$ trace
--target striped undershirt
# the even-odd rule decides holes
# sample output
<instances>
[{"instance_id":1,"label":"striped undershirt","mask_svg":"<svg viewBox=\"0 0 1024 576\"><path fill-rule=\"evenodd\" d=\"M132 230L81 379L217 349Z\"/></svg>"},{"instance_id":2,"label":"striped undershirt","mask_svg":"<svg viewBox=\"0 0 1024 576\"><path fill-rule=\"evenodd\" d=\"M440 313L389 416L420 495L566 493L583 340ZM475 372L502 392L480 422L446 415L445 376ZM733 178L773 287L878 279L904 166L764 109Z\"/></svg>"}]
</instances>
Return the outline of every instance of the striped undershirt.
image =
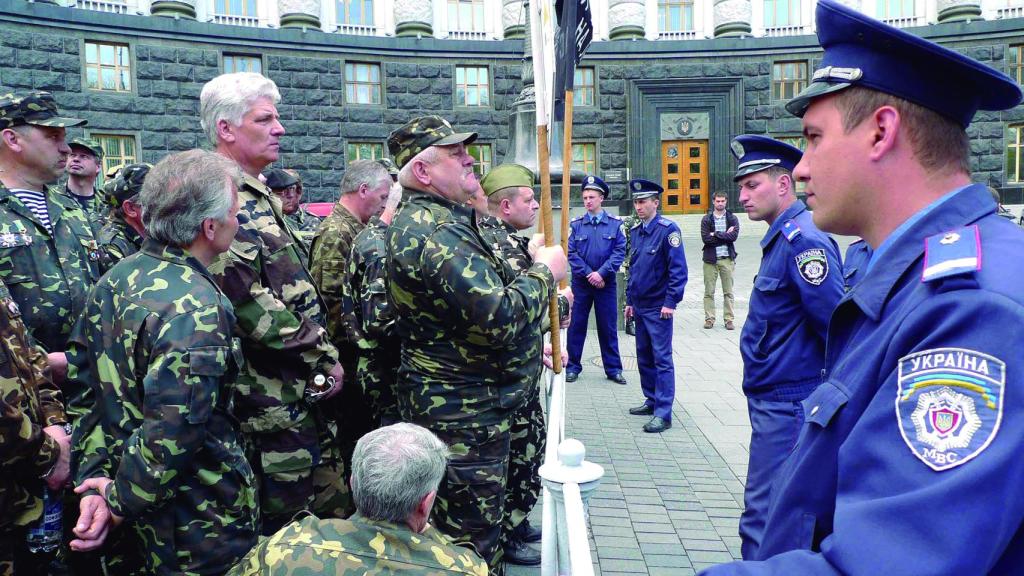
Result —
<instances>
[{"instance_id":1,"label":"striped undershirt","mask_svg":"<svg viewBox=\"0 0 1024 576\"><path fill-rule=\"evenodd\" d=\"M52 236L52 226L49 215L46 199L46 193L21 189L10 189L11 193L18 197L21 202L27 206L46 229Z\"/></svg>"}]
</instances>

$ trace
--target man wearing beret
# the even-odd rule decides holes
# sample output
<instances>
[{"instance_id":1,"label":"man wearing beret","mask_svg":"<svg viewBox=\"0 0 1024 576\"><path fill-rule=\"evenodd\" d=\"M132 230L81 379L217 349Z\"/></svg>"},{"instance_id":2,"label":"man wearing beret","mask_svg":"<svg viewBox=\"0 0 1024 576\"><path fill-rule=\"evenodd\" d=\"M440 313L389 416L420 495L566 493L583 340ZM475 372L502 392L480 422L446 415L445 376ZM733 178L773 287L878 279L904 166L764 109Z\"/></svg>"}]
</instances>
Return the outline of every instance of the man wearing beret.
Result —
<instances>
[{"instance_id":1,"label":"man wearing beret","mask_svg":"<svg viewBox=\"0 0 1024 576\"><path fill-rule=\"evenodd\" d=\"M108 222L101 231L98 237L100 249L105 258L104 264L108 269L122 259L135 253L141 248L145 233L142 218L141 206L138 202L138 196L145 178L151 168L150 164L131 164L121 168L112 180L107 198L110 209Z\"/></svg>"},{"instance_id":2,"label":"man wearing beret","mask_svg":"<svg viewBox=\"0 0 1024 576\"><path fill-rule=\"evenodd\" d=\"M102 195L96 185L97 178L102 168L103 150L98 140L83 138L74 138L68 144L71 150L66 163L66 171L68 175L65 191L68 196L77 201L90 216L94 223L94 233L98 232L106 222L108 207L105 203Z\"/></svg>"},{"instance_id":3,"label":"man wearing beret","mask_svg":"<svg viewBox=\"0 0 1024 576\"><path fill-rule=\"evenodd\" d=\"M710 568L706 574L1017 574L1024 563L1024 500L1020 496L1024 466L1019 450L1024 432L1024 375L1019 364L1024 340L1023 231L999 216L987 187L970 182L968 126L978 110L1006 110L1020 104L1021 88L1006 75L960 54L870 18L832 0L818 0L815 29L825 53L810 85L786 106L802 119L807 146L793 176L804 183L815 224L824 231L861 237L871 249L857 283L842 298L830 318L822 383L802 402L805 422L792 452L777 473L762 542L753 560Z\"/></svg>"},{"instance_id":4,"label":"man wearing beret","mask_svg":"<svg viewBox=\"0 0 1024 576\"><path fill-rule=\"evenodd\" d=\"M642 179L633 179L629 184L635 209L640 222L631 229L630 275L626 291L625 318L636 317L636 336L637 360L645 403L628 411L634 415L651 415L651 419L642 429L649 433L660 433L672 427L672 408L675 397L675 378L672 354L673 321L675 308L682 299L687 277L687 269L680 230L674 222L657 214L663 188L656 183Z\"/></svg>"},{"instance_id":5,"label":"man wearing beret","mask_svg":"<svg viewBox=\"0 0 1024 576\"><path fill-rule=\"evenodd\" d=\"M438 493L434 516L437 526L458 542L471 542L496 575L501 573L501 533L509 462L510 418L526 402L529 386L541 374L537 351L546 302L557 281L565 276L567 263L560 247L538 247L533 265L507 282L499 258L478 231L473 210L464 205L480 190L466 146L476 138L476 133L456 133L448 122L436 115L414 118L389 136L388 147L398 167L405 201L388 230L388 293L397 319L396 328L402 343L397 395L401 418L428 427L454 450Z\"/></svg>"},{"instance_id":6,"label":"man wearing beret","mask_svg":"<svg viewBox=\"0 0 1024 576\"><path fill-rule=\"evenodd\" d=\"M603 210L601 206L609 191L607 184L597 176L590 175L583 178L582 197L587 213L571 220L568 243L568 257L572 269L573 315L576 321L569 325L567 337L569 361L566 370L566 382L574 382L582 370L581 358L587 332L590 309L594 307L603 367L608 379L623 385L627 383L623 375L617 335L617 302L616 275L625 257L626 242L621 220Z\"/></svg>"}]
</instances>

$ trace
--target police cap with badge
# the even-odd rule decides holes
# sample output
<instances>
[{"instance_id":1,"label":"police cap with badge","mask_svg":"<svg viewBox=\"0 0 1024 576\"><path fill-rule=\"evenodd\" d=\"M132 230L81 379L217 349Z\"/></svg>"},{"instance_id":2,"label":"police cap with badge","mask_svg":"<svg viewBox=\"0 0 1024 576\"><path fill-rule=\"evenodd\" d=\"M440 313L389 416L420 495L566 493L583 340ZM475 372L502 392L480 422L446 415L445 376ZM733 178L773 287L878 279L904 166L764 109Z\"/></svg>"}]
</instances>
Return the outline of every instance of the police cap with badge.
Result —
<instances>
[{"instance_id":1,"label":"police cap with badge","mask_svg":"<svg viewBox=\"0 0 1024 576\"><path fill-rule=\"evenodd\" d=\"M638 178L630 180L629 185L631 196L633 200L638 200L653 197L660 197L664 190L659 184L648 180Z\"/></svg>"},{"instance_id":2,"label":"police cap with badge","mask_svg":"<svg viewBox=\"0 0 1024 576\"><path fill-rule=\"evenodd\" d=\"M599 177L592 175L588 175L583 180L581 192L587 190L593 190L599 192L604 199L608 196L610 190L607 184Z\"/></svg>"},{"instance_id":3,"label":"police cap with badge","mask_svg":"<svg viewBox=\"0 0 1024 576\"><path fill-rule=\"evenodd\" d=\"M779 167L791 172L800 161L803 153L796 147L765 136L755 135L740 135L733 139L730 146L731 151L739 163L733 179L737 181L747 175L770 168Z\"/></svg>"}]
</instances>

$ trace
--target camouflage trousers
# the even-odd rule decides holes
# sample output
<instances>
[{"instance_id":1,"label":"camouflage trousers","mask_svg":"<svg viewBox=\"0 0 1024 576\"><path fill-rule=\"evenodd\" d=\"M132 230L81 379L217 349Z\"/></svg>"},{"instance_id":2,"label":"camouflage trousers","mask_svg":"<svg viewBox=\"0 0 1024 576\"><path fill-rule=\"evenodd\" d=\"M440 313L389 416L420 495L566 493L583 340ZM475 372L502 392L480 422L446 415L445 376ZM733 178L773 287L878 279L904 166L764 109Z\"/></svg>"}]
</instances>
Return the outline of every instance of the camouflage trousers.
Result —
<instances>
[{"instance_id":1,"label":"camouflage trousers","mask_svg":"<svg viewBox=\"0 0 1024 576\"><path fill-rule=\"evenodd\" d=\"M539 476L539 469L543 461L546 442L546 430L544 413L538 386L534 386L524 404L512 416L510 426L510 456L507 485L507 492L503 523L503 543L507 542L512 530L518 526L526 519L538 500L541 492L541 480Z\"/></svg>"},{"instance_id":2,"label":"camouflage trousers","mask_svg":"<svg viewBox=\"0 0 1024 576\"><path fill-rule=\"evenodd\" d=\"M401 421L398 411L395 388L399 366L397 349L385 348L382 343L377 349L360 350L356 371L356 379L362 392L364 400L364 407L369 409L375 426L382 426Z\"/></svg>"},{"instance_id":3,"label":"camouflage trousers","mask_svg":"<svg viewBox=\"0 0 1024 576\"><path fill-rule=\"evenodd\" d=\"M506 496L506 483L509 464L510 426L508 420L499 424L475 428L431 429L449 447L451 455L445 475L439 487L433 511L433 524L457 543L471 545L488 565L492 576L500 576L502 572L502 550L500 544Z\"/></svg>"}]
</instances>

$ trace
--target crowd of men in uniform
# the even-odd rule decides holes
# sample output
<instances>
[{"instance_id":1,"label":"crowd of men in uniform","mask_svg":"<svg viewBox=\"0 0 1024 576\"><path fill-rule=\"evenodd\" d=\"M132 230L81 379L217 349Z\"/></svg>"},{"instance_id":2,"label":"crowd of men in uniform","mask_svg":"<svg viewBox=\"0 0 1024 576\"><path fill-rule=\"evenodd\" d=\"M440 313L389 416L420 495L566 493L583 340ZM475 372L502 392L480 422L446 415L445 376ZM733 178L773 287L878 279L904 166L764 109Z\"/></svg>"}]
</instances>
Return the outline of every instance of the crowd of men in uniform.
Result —
<instances>
[{"instance_id":1,"label":"crowd of men in uniform","mask_svg":"<svg viewBox=\"0 0 1024 576\"><path fill-rule=\"evenodd\" d=\"M606 377L624 384L614 327L615 274L629 253L625 316L634 319L643 403L629 412L652 417L643 429L654 434L671 428L675 380L672 361L672 320L688 277L679 227L657 213L661 186L639 178L629 183L637 220L626 230L600 206L609 188L594 175L583 181L584 214L571 223L569 255L520 234L535 225L534 175L521 165L500 165L479 182L466 146L476 138L436 116L415 117L388 137L392 161L357 160L348 165L333 212L319 225L298 211L297 175L265 168L278 159L282 134L276 85L258 74L236 73L210 80L201 92L200 123L212 147L118 169L104 195L93 188L103 150L87 139L65 143L65 129L86 121L61 117L51 95L41 92L0 97L0 381L2 388L0 572L14 574L51 570L53 558L30 551L26 537L43 518L44 502L67 486L64 566L73 573L289 574L295 571L499 574L504 560L535 564L538 532L526 519L537 499L544 426L539 384L546 330L570 327L566 380L578 378L585 320L595 306ZM706 573L1012 573L1019 567L1024 503L1016 494L1024 469L1015 452L1021 438L1015 357L1023 338L1019 229L997 216L987 188L969 182L966 128L978 109L1003 110L1021 103L1021 88L999 72L827 0L817 2L817 31L826 55L810 86L786 106L805 123L806 151L754 134L733 139L740 202L751 219L769 223L740 348L752 431L745 509L740 525L743 561L709 568ZM718 207L701 234L715 259L732 260L736 227ZM844 264L827 232L859 236ZM546 307L556 293L560 326L551 326ZM807 206L795 196L796 181L806 184ZM65 190L49 187L67 170ZM571 274L572 290L556 287Z\"/></svg>"}]
</instances>

